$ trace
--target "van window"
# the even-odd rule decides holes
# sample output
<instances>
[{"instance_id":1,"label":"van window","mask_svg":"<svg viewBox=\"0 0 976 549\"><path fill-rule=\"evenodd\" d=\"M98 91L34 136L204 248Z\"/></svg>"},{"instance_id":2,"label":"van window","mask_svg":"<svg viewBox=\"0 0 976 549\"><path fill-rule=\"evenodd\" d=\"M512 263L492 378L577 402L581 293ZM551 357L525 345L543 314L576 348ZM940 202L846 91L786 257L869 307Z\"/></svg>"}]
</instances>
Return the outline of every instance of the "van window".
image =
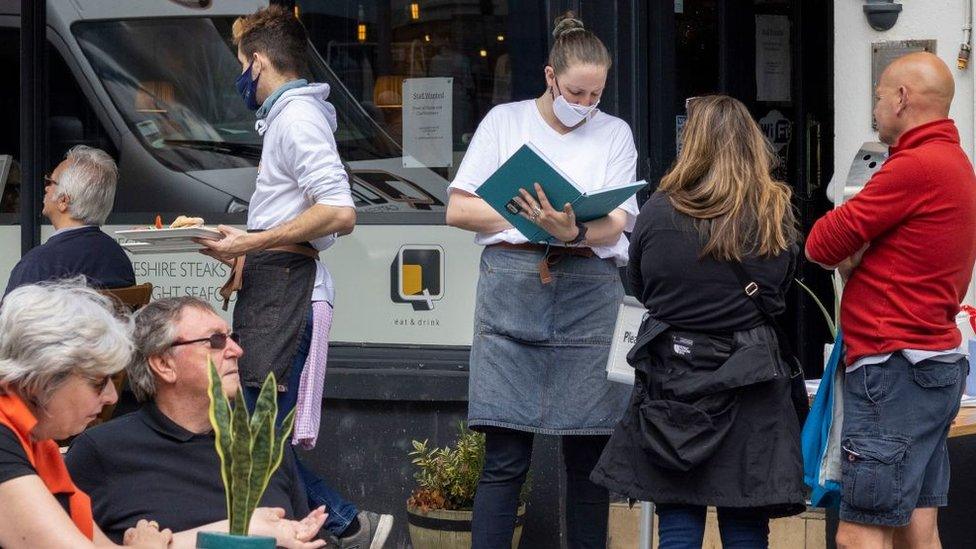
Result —
<instances>
[{"instance_id":1,"label":"van window","mask_svg":"<svg viewBox=\"0 0 976 549\"><path fill-rule=\"evenodd\" d=\"M330 84L329 100L335 107L339 124L334 136L356 194L357 209L364 212L429 213L444 210L447 200L447 187L481 118L496 104L533 97L541 93L549 33L544 11L535 3L447 1L436 5L417 4L416 13L403 11L401 3L299 2L299 11L313 43L307 60L309 81ZM245 107L233 84L242 70L230 40L234 17L198 17L190 18L79 22L71 27L85 55L134 135L160 162L179 172L256 166L260 157L261 139L254 129L255 115ZM438 150L439 162L416 161L411 152L422 136L403 136L403 84L413 78L440 78L443 96L451 97L450 117L436 129L446 147ZM432 217L419 215L401 222L430 223ZM513 41L519 43L518 50L507 47Z\"/></svg>"},{"instance_id":2,"label":"van window","mask_svg":"<svg viewBox=\"0 0 976 549\"><path fill-rule=\"evenodd\" d=\"M175 169L183 171L256 166L260 155L261 138L254 129L255 114L245 107L234 86L241 69L230 40L233 17L88 22L75 25L74 30L86 56L134 133L152 153ZM339 122L336 137L343 159L352 160L400 157L399 149L345 92L334 75L312 52L308 61L311 81L330 83L334 87L328 99L336 106Z\"/></svg>"},{"instance_id":3,"label":"van window","mask_svg":"<svg viewBox=\"0 0 976 549\"><path fill-rule=\"evenodd\" d=\"M185 171L256 166L260 153L260 139L253 128L255 116L243 106L234 88L234 80L239 73L239 64L227 40L229 23L218 26L210 18L88 22L76 24L72 28L88 60L132 132L155 157L175 171Z\"/></svg>"}]
</instances>

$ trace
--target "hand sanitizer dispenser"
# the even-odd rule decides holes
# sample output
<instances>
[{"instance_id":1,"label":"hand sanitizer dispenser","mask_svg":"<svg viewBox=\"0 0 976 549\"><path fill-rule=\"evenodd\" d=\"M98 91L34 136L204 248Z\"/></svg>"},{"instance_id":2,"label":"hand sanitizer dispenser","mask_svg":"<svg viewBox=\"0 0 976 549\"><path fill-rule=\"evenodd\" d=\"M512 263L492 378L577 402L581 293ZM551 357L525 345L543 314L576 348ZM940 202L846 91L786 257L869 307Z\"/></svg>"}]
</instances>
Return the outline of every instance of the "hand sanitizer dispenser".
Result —
<instances>
[{"instance_id":1,"label":"hand sanitizer dispenser","mask_svg":"<svg viewBox=\"0 0 976 549\"><path fill-rule=\"evenodd\" d=\"M858 192L881 167L888 157L888 146L879 142L865 142L854 156L842 189L836 189L837 177L832 181L828 193L829 198L836 204L842 203Z\"/></svg>"}]
</instances>

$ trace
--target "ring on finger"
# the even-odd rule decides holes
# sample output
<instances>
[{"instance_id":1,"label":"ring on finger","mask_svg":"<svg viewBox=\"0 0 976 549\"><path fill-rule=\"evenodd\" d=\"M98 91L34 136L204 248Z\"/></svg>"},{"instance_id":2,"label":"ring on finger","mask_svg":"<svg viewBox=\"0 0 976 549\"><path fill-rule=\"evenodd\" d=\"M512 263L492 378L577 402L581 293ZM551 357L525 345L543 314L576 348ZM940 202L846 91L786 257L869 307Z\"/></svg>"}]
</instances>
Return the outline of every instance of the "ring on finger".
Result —
<instances>
[{"instance_id":1,"label":"ring on finger","mask_svg":"<svg viewBox=\"0 0 976 549\"><path fill-rule=\"evenodd\" d=\"M543 212L540 208L533 208L532 213L532 218L536 218L540 217Z\"/></svg>"}]
</instances>

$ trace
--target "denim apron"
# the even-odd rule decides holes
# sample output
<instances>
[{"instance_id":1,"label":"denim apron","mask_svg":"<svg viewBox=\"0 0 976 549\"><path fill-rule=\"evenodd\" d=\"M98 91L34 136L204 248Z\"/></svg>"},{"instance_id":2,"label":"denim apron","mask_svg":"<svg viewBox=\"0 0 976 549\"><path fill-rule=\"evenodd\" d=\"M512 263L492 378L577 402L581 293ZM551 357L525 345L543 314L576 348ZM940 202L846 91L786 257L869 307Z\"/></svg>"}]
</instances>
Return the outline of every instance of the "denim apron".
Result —
<instances>
[{"instance_id":1,"label":"denim apron","mask_svg":"<svg viewBox=\"0 0 976 549\"><path fill-rule=\"evenodd\" d=\"M495 426L543 434L566 435L609 435L627 405L631 387L608 381L605 370L617 312L624 294L617 267L612 260L566 256L550 267L552 282L541 283L538 265L543 253L489 246L482 253L476 303L474 335L470 358L469 401L468 421L471 427Z\"/></svg>"},{"instance_id":2,"label":"denim apron","mask_svg":"<svg viewBox=\"0 0 976 549\"><path fill-rule=\"evenodd\" d=\"M269 373L274 372L279 390L285 390L291 365L307 318L316 272L315 259L299 254L277 251L261 251L247 254L243 272L242 285L237 294L233 318L234 331L240 336L240 343L245 352L239 360L239 369L242 385L248 387L260 387Z\"/></svg>"}]
</instances>

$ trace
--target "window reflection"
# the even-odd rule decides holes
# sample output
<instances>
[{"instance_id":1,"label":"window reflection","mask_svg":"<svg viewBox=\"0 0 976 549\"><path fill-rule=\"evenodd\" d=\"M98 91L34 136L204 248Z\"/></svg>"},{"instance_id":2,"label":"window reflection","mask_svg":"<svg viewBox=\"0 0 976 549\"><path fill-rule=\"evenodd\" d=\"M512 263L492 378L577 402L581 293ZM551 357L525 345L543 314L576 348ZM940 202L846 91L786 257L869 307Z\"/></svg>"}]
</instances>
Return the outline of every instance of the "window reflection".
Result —
<instances>
[{"instance_id":1,"label":"window reflection","mask_svg":"<svg viewBox=\"0 0 976 549\"><path fill-rule=\"evenodd\" d=\"M328 83L332 89L328 100L337 108L338 126L335 135L339 151L349 170L358 208L365 211L420 212L445 208L448 185L479 122L495 104L531 97L541 92L547 35L544 14L535 3L512 0L346 1L299 1L299 15L308 29L313 47L309 51L307 76L311 81ZM257 167L262 141L254 129L254 114L243 106L233 84L241 69L230 39L233 16L86 22L71 27L88 60L137 140L159 161L174 171L202 173L208 170ZM409 78L450 77L451 120L444 132L450 146L444 163L408 163L403 156L403 82ZM246 201L253 183L246 177L228 186L237 201ZM513 73L533 76L521 96L513 91ZM509 51L509 45L518 43L518 51ZM507 39L518 32L519 40ZM173 207L197 208L191 204Z\"/></svg>"},{"instance_id":2,"label":"window reflection","mask_svg":"<svg viewBox=\"0 0 976 549\"><path fill-rule=\"evenodd\" d=\"M365 2L307 1L298 2L302 19L309 31L312 40L328 65L356 99L376 121L398 144L402 144L403 80L411 78L436 77L452 78L452 147L457 152L463 152L482 117L495 105L524 97L512 97L512 61L508 37L511 24L526 25L531 21L516 21L519 2L499 0L476 0L412 2L399 0ZM536 57L528 62L538 67L539 80L545 60L534 53L525 53L522 57ZM537 39L544 43L546 39L543 29ZM539 48L522 48L526 52L537 52Z\"/></svg>"}]
</instances>

